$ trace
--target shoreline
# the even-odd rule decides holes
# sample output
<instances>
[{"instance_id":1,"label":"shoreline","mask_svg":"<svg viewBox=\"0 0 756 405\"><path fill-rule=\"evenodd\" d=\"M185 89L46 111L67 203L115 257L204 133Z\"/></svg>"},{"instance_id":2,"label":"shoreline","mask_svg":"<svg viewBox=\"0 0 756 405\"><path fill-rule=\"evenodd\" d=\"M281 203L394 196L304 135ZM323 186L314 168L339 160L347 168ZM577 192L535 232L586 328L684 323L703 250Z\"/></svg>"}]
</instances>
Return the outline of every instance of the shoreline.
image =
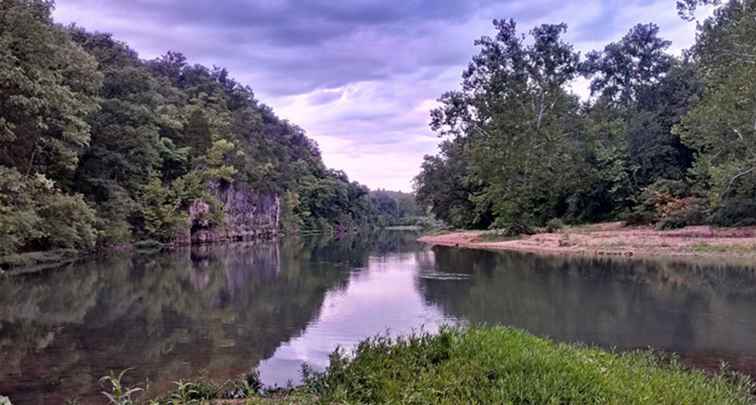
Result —
<instances>
[{"instance_id":1,"label":"shoreline","mask_svg":"<svg viewBox=\"0 0 756 405\"><path fill-rule=\"evenodd\" d=\"M632 259L673 259L677 260L696 259L715 260L720 264L723 260L730 263L753 265L756 254L756 227L724 228L716 228L708 226L692 226L674 230L659 231L649 226L625 226L621 221L569 227L552 232L538 232L532 235L524 235L520 237L501 237L494 231L453 231L445 233L424 235L417 241L434 246L442 246L484 250L507 251L536 254L548 256L617 258Z\"/></svg>"}]
</instances>

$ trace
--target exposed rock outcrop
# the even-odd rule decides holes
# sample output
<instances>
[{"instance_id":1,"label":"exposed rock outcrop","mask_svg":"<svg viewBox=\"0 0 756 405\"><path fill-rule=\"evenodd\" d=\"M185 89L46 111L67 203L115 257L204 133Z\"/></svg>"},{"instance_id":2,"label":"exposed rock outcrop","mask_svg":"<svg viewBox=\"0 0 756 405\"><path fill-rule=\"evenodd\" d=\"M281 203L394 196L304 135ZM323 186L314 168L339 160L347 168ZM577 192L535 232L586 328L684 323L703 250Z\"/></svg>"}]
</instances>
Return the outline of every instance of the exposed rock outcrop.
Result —
<instances>
[{"instance_id":1,"label":"exposed rock outcrop","mask_svg":"<svg viewBox=\"0 0 756 405\"><path fill-rule=\"evenodd\" d=\"M222 224L213 226L211 219L211 207L209 203L198 199L190 206L188 215L189 226L184 235L180 235L177 239L178 244L197 244L228 241L236 241L273 238L277 235L279 227L280 211L280 200L276 194L268 193L259 193L251 189L247 184L238 182L233 183L218 182L210 184L210 190L213 195L222 205Z\"/></svg>"}]
</instances>

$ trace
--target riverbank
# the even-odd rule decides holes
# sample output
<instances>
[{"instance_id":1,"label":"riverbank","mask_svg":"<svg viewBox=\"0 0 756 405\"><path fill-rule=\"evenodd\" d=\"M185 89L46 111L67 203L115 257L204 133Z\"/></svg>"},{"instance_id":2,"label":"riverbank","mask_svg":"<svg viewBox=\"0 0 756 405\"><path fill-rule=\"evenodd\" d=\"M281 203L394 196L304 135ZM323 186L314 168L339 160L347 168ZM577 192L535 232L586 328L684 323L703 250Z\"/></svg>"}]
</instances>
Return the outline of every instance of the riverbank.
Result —
<instances>
[{"instance_id":1,"label":"riverbank","mask_svg":"<svg viewBox=\"0 0 756 405\"><path fill-rule=\"evenodd\" d=\"M744 259L756 258L756 227L730 228L716 228L708 226L693 226L674 230L660 231L648 226L639 226L625 227L620 221L583 226L568 227L552 232L544 232L512 238L498 235L496 231L454 231L422 236L418 241L432 245L451 246L479 249L506 250L543 254L560 255L634 257L703 257L711 258Z\"/></svg>"},{"instance_id":2,"label":"riverbank","mask_svg":"<svg viewBox=\"0 0 756 405\"><path fill-rule=\"evenodd\" d=\"M558 343L531 335L523 331L502 327L473 327L466 329L447 328L434 335L425 334L396 339L377 337L366 340L359 344L353 356L338 352L331 357L330 366L324 373L306 372L303 386L266 393L258 388L255 378L215 385L204 383L178 383L176 390L155 403L200 403L229 404L291 403L302 404L323 403L358 404L408 403L429 404L489 403L672 404L752 404L752 384L748 378L732 374L720 373L715 375L685 368L672 359L663 359L649 352L614 353L591 347ZM123 393L129 389L116 384Z\"/></svg>"}]
</instances>

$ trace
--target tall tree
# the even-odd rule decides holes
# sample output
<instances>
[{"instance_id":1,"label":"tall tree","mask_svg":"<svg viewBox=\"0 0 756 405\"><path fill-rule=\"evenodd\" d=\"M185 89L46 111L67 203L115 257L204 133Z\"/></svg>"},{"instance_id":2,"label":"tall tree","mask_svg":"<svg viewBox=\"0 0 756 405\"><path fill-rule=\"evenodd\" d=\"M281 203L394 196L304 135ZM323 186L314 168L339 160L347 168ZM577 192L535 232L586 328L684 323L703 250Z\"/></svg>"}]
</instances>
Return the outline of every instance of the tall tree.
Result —
<instances>
[{"instance_id":1,"label":"tall tree","mask_svg":"<svg viewBox=\"0 0 756 405\"><path fill-rule=\"evenodd\" d=\"M753 79L756 75L756 0L732 0L719 7L712 16L699 26L698 40L692 51L699 68L699 74L705 86L702 98L684 119L677 129L684 143L694 149L698 156L695 172L702 188L707 191L710 201L715 209L730 207L730 212L723 221L727 223L748 218L756 221L756 205L752 202L756 193L756 83Z\"/></svg>"},{"instance_id":2,"label":"tall tree","mask_svg":"<svg viewBox=\"0 0 756 405\"><path fill-rule=\"evenodd\" d=\"M51 16L52 2L40 0L4 0L0 5L0 164L15 167L24 174L37 172L50 175L53 179L65 184L77 166L79 154L90 142L90 127L85 119L87 115L99 109L96 96L102 82L102 74L98 71L95 59L69 40L67 33L53 24Z\"/></svg>"},{"instance_id":3,"label":"tall tree","mask_svg":"<svg viewBox=\"0 0 756 405\"><path fill-rule=\"evenodd\" d=\"M575 163L570 152L576 133L579 105L577 98L565 91L564 85L574 79L578 72L579 54L560 37L566 30L566 25L542 25L531 30L532 43L528 44L525 36L517 33L515 21L493 20L497 33L496 38L484 37L475 42L481 49L463 73L462 91L446 93L440 100L442 106L432 112L432 128L442 135L469 137L471 169L475 177L487 185L484 191L475 197L483 205L490 205L499 222L503 224L518 222L533 223L543 222L556 214L560 198L573 180L563 174L572 172L566 169Z\"/></svg>"},{"instance_id":4,"label":"tall tree","mask_svg":"<svg viewBox=\"0 0 756 405\"><path fill-rule=\"evenodd\" d=\"M643 97L649 97L648 92L659 83L669 70L673 62L673 58L666 52L672 42L662 39L658 36L659 26L652 24L639 24L634 27L618 42L610 43L601 51L594 51L589 53L581 67L584 74L592 75L591 88L592 94L599 94L626 107L636 104L642 107L644 103L649 102Z\"/></svg>"},{"instance_id":5,"label":"tall tree","mask_svg":"<svg viewBox=\"0 0 756 405\"><path fill-rule=\"evenodd\" d=\"M623 124L623 145L630 178L636 191L662 178L681 179L690 165L692 158L691 153L670 130L687 110L689 104L700 92L700 87L696 83L695 72L689 62L677 62L667 51L671 42L658 37L659 29L655 24L637 24L620 41L608 44L603 50L590 52L581 67L582 73L591 79L591 93L599 96L594 108L612 108Z\"/></svg>"}]
</instances>

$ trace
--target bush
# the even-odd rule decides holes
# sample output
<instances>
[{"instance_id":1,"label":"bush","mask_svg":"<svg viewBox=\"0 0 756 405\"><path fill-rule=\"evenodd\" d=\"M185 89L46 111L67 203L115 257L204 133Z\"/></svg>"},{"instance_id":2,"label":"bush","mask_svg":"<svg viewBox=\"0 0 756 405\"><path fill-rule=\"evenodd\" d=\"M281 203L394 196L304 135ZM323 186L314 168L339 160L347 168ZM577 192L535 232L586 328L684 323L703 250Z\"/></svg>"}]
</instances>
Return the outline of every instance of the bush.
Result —
<instances>
[{"instance_id":1,"label":"bush","mask_svg":"<svg viewBox=\"0 0 756 405\"><path fill-rule=\"evenodd\" d=\"M512 237L523 235L532 235L536 232L529 225L522 223L512 223L507 226L500 232L501 236Z\"/></svg>"},{"instance_id":2,"label":"bush","mask_svg":"<svg viewBox=\"0 0 756 405\"><path fill-rule=\"evenodd\" d=\"M553 218L547 222L545 228L546 232L553 233L554 233L564 228L564 223L558 218Z\"/></svg>"},{"instance_id":3,"label":"bush","mask_svg":"<svg viewBox=\"0 0 756 405\"><path fill-rule=\"evenodd\" d=\"M718 208L714 211L709 219L712 223L721 226L750 226L756 224L756 200L748 198L730 198L724 200Z\"/></svg>"},{"instance_id":4,"label":"bush","mask_svg":"<svg viewBox=\"0 0 756 405\"><path fill-rule=\"evenodd\" d=\"M43 220L39 226L45 235L45 248L55 248L78 249L86 250L94 247L97 241L97 233L95 228L96 220L95 210L88 206L81 195L67 195L60 193L55 193L44 199L43 206L38 210Z\"/></svg>"},{"instance_id":5,"label":"bush","mask_svg":"<svg viewBox=\"0 0 756 405\"><path fill-rule=\"evenodd\" d=\"M639 203L625 218L627 225L636 225L656 223L657 229L671 229L680 228L690 225L702 224L706 222L708 208L705 200L691 195L688 186L682 181L662 179L645 188L640 195Z\"/></svg>"},{"instance_id":6,"label":"bush","mask_svg":"<svg viewBox=\"0 0 756 405\"><path fill-rule=\"evenodd\" d=\"M97 237L95 226L96 218L94 210L88 206L80 194L66 195L56 187L54 182L41 175L24 176L14 169L0 167L0 255L11 255L20 251L53 249L57 248L70 249L89 249L94 247Z\"/></svg>"},{"instance_id":7,"label":"bush","mask_svg":"<svg viewBox=\"0 0 756 405\"><path fill-rule=\"evenodd\" d=\"M618 354L594 348L555 343L520 331L502 327L474 327L469 329L444 329L436 336L426 334L395 339L380 337L369 339L359 344L353 357L338 351L332 355L330 365L323 374L309 371L305 374L306 387L323 403L404 403L443 404L488 403L549 404L556 403L595 404L748 404L752 399L750 392L752 387L749 378L724 374L710 376L700 371L689 371L673 360L665 361L647 351Z\"/></svg>"}]
</instances>

